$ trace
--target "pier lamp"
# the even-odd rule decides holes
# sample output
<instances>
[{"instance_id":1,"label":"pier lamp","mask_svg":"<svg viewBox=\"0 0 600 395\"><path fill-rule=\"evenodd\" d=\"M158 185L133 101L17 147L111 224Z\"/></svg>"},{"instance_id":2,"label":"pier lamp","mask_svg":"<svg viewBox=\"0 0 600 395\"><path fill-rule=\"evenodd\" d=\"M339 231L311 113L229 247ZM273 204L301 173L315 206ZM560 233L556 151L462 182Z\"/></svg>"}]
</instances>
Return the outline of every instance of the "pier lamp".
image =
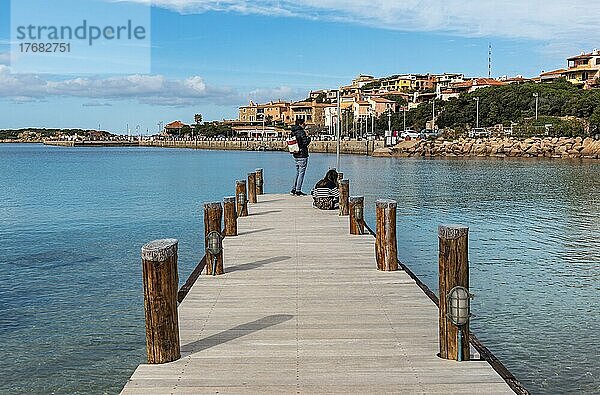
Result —
<instances>
[{"instance_id":1,"label":"pier lamp","mask_svg":"<svg viewBox=\"0 0 600 395\"><path fill-rule=\"evenodd\" d=\"M474 297L469 292L467 288L460 286L456 286L447 294L446 307L447 317L452 323L458 327L458 354L457 359L461 362L463 358L462 353L462 327L467 324L471 316L470 309L470 300Z\"/></svg>"},{"instance_id":2,"label":"pier lamp","mask_svg":"<svg viewBox=\"0 0 600 395\"><path fill-rule=\"evenodd\" d=\"M360 225L363 221L363 206L356 204L353 209L354 213L354 218L356 222L359 233L363 234L362 233Z\"/></svg>"},{"instance_id":3,"label":"pier lamp","mask_svg":"<svg viewBox=\"0 0 600 395\"><path fill-rule=\"evenodd\" d=\"M241 208L242 210L245 206L247 201L245 193L241 192L237 195L237 199L239 206L240 204Z\"/></svg>"},{"instance_id":4,"label":"pier lamp","mask_svg":"<svg viewBox=\"0 0 600 395\"><path fill-rule=\"evenodd\" d=\"M212 255L213 259L212 274L216 276L216 270L217 256L223 251L222 244L223 239L220 233L216 231L211 231L207 236L207 252Z\"/></svg>"},{"instance_id":5,"label":"pier lamp","mask_svg":"<svg viewBox=\"0 0 600 395\"><path fill-rule=\"evenodd\" d=\"M354 206L354 217L357 222L361 222L363 219L363 207L357 204L357 205Z\"/></svg>"}]
</instances>

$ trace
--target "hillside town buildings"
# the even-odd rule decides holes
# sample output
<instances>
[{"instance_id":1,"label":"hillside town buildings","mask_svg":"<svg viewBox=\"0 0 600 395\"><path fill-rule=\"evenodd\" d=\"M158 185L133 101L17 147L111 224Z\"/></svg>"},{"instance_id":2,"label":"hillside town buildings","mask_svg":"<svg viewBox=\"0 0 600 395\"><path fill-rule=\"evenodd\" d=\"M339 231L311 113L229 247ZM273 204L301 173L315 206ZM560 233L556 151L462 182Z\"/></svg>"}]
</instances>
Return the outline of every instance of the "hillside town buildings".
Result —
<instances>
[{"instance_id":1,"label":"hillside town buildings","mask_svg":"<svg viewBox=\"0 0 600 395\"><path fill-rule=\"evenodd\" d=\"M378 78L372 75L360 74L348 84L335 89L319 89L310 91L306 99L295 102L280 99L264 103L251 102L247 105L239 107L238 120L225 121L242 135L255 136L268 133L277 135L277 128L289 127L295 123L297 119L303 119L308 127L322 132L333 131L338 120L338 104L345 122L366 122L382 115L416 107L421 103L430 102L434 99L443 100L450 100L466 93L470 93L482 88L530 82L543 83L563 78L575 85L588 89L598 87L600 79L600 51L595 50L568 58L566 68L542 72L538 77L528 78L518 75L514 77L505 76L498 78L467 77L461 73L425 74L401 74ZM179 123L168 124L169 129L180 129L184 126Z\"/></svg>"}]
</instances>

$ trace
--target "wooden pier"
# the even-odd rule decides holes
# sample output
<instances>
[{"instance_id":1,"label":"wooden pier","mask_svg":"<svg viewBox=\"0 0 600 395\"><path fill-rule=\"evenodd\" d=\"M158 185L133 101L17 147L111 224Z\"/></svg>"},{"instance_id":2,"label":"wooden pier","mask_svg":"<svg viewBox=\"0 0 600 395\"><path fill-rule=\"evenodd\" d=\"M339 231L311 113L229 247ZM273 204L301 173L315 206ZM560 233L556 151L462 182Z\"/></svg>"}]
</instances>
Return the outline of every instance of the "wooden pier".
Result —
<instances>
[{"instance_id":1,"label":"wooden pier","mask_svg":"<svg viewBox=\"0 0 600 395\"><path fill-rule=\"evenodd\" d=\"M476 359L460 362L438 358L438 308L409 275L402 270L388 272L376 270L375 239L370 235L349 235L349 218L339 216L337 211L323 211L312 208L312 198L283 195L259 195L257 204L249 204L249 217L238 217L238 236L225 238L223 242L224 275L200 276L178 308L181 358L173 362L155 365L144 364L137 367L121 394L218 394L273 393L282 394L345 393L411 393L510 394L515 392L487 361Z\"/></svg>"}]
</instances>

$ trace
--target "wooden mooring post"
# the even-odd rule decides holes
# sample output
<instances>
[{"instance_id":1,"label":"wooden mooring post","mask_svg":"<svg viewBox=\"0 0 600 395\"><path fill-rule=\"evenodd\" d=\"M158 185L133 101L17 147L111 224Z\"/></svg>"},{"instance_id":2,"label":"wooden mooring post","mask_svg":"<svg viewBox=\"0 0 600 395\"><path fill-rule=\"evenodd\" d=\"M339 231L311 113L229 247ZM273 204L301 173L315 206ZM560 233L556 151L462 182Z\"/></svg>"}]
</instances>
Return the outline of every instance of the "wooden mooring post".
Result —
<instances>
[{"instance_id":1,"label":"wooden mooring post","mask_svg":"<svg viewBox=\"0 0 600 395\"><path fill-rule=\"evenodd\" d=\"M398 270L397 246L396 231L396 214L397 202L393 200L382 199L376 201L376 251L377 269L381 271L394 271Z\"/></svg>"},{"instance_id":2,"label":"wooden mooring post","mask_svg":"<svg viewBox=\"0 0 600 395\"><path fill-rule=\"evenodd\" d=\"M349 215L349 180L339 180L339 193L340 191L339 200L339 216L345 216Z\"/></svg>"},{"instance_id":3,"label":"wooden mooring post","mask_svg":"<svg viewBox=\"0 0 600 395\"><path fill-rule=\"evenodd\" d=\"M248 191L248 199L249 203L253 203L253 204L257 203L257 199L256 180L256 173L248 173L247 180L248 178L248 185L247 183Z\"/></svg>"},{"instance_id":4,"label":"wooden mooring post","mask_svg":"<svg viewBox=\"0 0 600 395\"><path fill-rule=\"evenodd\" d=\"M459 327L453 324L449 318L447 304L448 295L453 288L459 286L469 289L468 244L468 227L460 225L439 225L438 229L439 247L439 328L440 358L458 360L460 342L462 350L462 360L470 360L470 351L469 326L468 322L460 327L461 338L459 341Z\"/></svg>"},{"instance_id":5,"label":"wooden mooring post","mask_svg":"<svg viewBox=\"0 0 600 395\"><path fill-rule=\"evenodd\" d=\"M142 257L143 275L144 299L146 330L147 360L149 364L160 364L174 361L180 359L180 345L177 304L178 282L177 257L178 241L174 239L164 239L150 242L142 247L141 253Z\"/></svg>"},{"instance_id":6,"label":"wooden mooring post","mask_svg":"<svg viewBox=\"0 0 600 395\"><path fill-rule=\"evenodd\" d=\"M204 214L205 236L206 266L206 274L220 275L224 273L223 266L223 254L222 249L218 254L214 255L210 253L209 242L209 236L211 232L217 232L222 241L222 224L222 207L220 202L204 203Z\"/></svg>"},{"instance_id":7,"label":"wooden mooring post","mask_svg":"<svg viewBox=\"0 0 600 395\"><path fill-rule=\"evenodd\" d=\"M344 175L344 173L342 172L338 172L338 185L340 184L343 179Z\"/></svg>"},{"instance_id":8,"label":"wooden mooring post","mask_svg":"<svg viewBox=\"0 0 600 395\"><path fill-rule=\"evenodd\" d=\"M224 221L224 227L223 236L237 236L237 222L236 197L225 197L223 201Z\"/></svg>"},{"instance_id":9,"label":"wooden mooring post","mask_svg":"<svg viewBox=\"0 0 600 395\"><path fill-rule=\"evenodd\" d=\"M350 234L355 235L362 235L364 232L364 196L355 196L349 198L349 212Z\"/></svg>"},{"instance_id":10,"label":"wooden mooring post","mask_svg":"<svg viewBox=\"0 0 600 395\"><path fill-rule=\"evenodd\" d=\"M244 217L248 216L247 197L246 184L246 180L236 180L236 200L238 217Z\"/></svg>"},{"instance_id":11,"label":"wooden mooring post","mask_svg":"<svg viewBox=\"0 0 600 395\"><path fill-rule=\"evenodd\" d=\"M256 187L257 195L263 195L264 193L264 184L263 169L260 168L255 170Z\"/></svg>"}]
</instances>

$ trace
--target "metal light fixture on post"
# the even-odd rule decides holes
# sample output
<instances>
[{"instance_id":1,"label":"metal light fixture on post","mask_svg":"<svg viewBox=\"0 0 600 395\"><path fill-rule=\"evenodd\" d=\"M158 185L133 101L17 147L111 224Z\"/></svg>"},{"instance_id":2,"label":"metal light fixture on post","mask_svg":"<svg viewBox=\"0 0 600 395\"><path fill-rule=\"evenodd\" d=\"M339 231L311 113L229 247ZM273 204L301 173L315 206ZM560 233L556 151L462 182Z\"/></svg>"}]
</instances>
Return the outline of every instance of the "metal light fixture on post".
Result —
<instances>
[{"instance_id":1,"label":"metal light fixture on post","mask_svg":"<svg viewBox=\"0 0 600 395\"><path fill-rule=\"evenodd\" d=\"M458 327L458 350L457 361L463 361L462 348L462 327L469 322L471 316L470 309L470 300L474 297L469 292L467 288L460 286L456 286L451 290L447 296L446 305L447 317L452 323Z\"/></svg>"},{"instance_id":2,"label":"metal light fixture on post","mask_svg":"<svg viewBox=\"0 0 600 395\"><path fill-rule=\"evenodd\" d=\"M263 195L264 193L264 169L260 168L256 168L255 171L256 189L257 195Z\"/></svg>"},{"instance_id":3,"label":"metal light fixture on post","mask_svg":"<svg viewBox=\"0 0 600 395\"><path fill-rule=\"evenodd\" d=\"M362 229L361 225L363 221L363 215L364 207L361 205L358 205L358 204L354 206L354 218L357 224L357 227L359 231L359 234L362 234Z\"/></svg>"},{"instance_id":4,"label":"metal light fixture on post","mask_svg":"<svg viewBox=\"0 0 600 395\"><path fill-rule=\"evenodd\" d=\"M214 276L216 276L216 271L217 259L218 255L223 251L222 243L223 239L220 233L215 231L211 231L207 236L207 246L206 251L213 257L212 274Z\"/></svg>"},{"instance_id":5,"label":"metal light fixture on post","mask_svg":"<svg viewBox=\"0 0 600 395\"><path fill-rule=\"evenodd\" d=\"M262 191L263 189L263 182L262 178L257 178L256 181L256 187L257 191Z\"/></svg>"},{"instance_id":6,"label":"metal light fixture on post","mask_svg":"<svg viewBox=\"0 0 600 395\"><path fill-rule=\"evenodd\" d=\"M535 119L538 120L538 107L539 93L533 93L533 97L535 97Z\"/></svg>"},{"instance_id":7,"label":"metal light fixture on post","mask_svg":"<svg viewBox=\"0 0 600 395\"><path fill-rule=\"evenodd\" d=\"M247 203L247 199L245 194L244 193L240 193L237 195L238 203L238 204L241 208L243 211L245 208Z\"/></svg>"}]
</instances>

